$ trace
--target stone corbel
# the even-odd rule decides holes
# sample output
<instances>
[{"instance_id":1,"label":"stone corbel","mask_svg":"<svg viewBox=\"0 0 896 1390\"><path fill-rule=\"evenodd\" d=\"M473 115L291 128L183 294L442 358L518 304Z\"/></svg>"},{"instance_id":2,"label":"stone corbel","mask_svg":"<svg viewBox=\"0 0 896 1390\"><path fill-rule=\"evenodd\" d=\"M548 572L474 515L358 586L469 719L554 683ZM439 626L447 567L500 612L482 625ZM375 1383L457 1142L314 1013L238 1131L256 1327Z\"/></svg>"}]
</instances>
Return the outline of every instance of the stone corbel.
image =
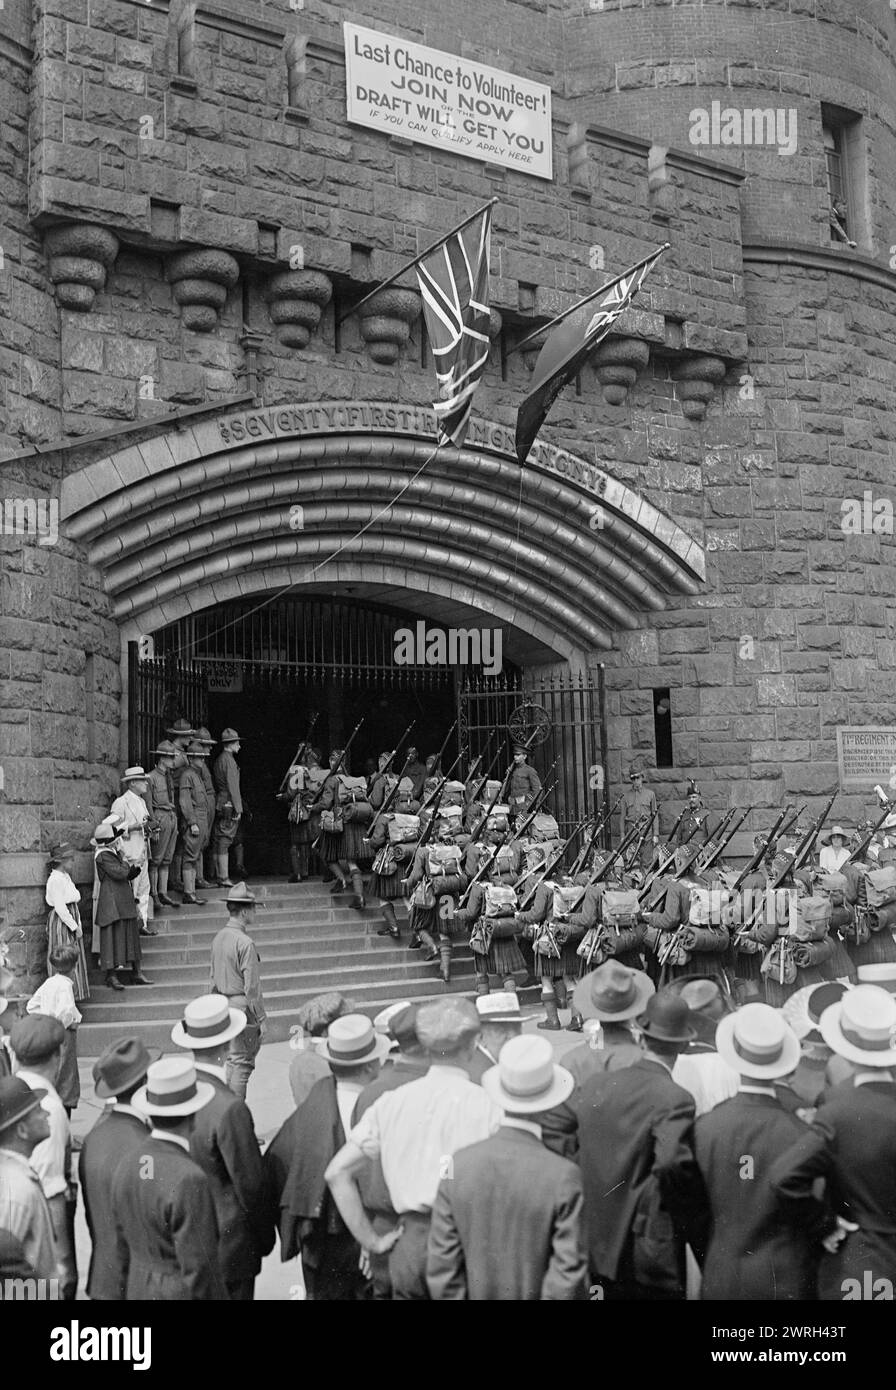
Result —
<instances>
[{"instance_id":1,"label":"stone corbel","mask_svg":"<svg viewBox=\"0 0 896 1390\"><path fill-rule=\"evenodd\" d=\"M93 305L96 293L105 286L107 272L114 262L119 250L119 241L113 233L98 225L90 223L75 223L52 227L46 234L44 244L49 264L49 276L54 285L57 304L61 307L81 312L89 312Z\"/></svg>"},{"instance_id":2,"label":"stone corbel","mask_svg":"<svg viewBox=\"0 0 896 1390\"><path fill-rule=\"evenodd\" d=\"M218 324L220 311L226 302L228 291L235 286L239 278L239 265L235 258L227 252L215 249L204 249L177 253L168 261L168 279L172 283L174 300L182 307L182 319L184 326L195 332L209 332Z\"/></svg>"},{"instance_id":3,"label":"stone corbel","mask_svg":"<svg viewBox=\"0 0 896 1390\"><path fill-rule=\"evenodd\" d=\"M322 313L332 296L332 283L326 274L311 270L287 271L274 275L265 286L264 297L268 305L270 317L275 326L278 341L285 346L301 350L308 345L312 333L318 326Z\"/></svg>"},{"instance_id":4,"label":"stone corbel","mask_svg":"<svg viewBox=\"0 0 896 1390\"><path fill-rule=\"evenodd\" d=\"M629 391L635 383L639 371L646 367L650 353L649 343L637 337L610 337L598 345L589 356L589 360L602 387L604 398L609 405L620 406L625 402Z\"/></svg>"},{"instance_id":5,"label":"stone corbel","mask_svg":"<svg viewBox=\"0 0 896 1390\"><path fill-rule=\"evenodd\" d=\"M707 354L696 354L680 360L672 370L672 378L677 387L676 394L682 405L683 414L689 419L702 421L717 386L723 381L727 370L725 362L721 358Z\"/></svg>"},{"instance_id":6,"label":"stone corbel","mask_svg":"<svg viewBox=\"0 0 896 1390\"><path fill-rule=\"evenodd\" d=\"M395 365L409 340L411 329L421 310L421 300L418 291L392 287L378 292L361 308L358 314L361 336L367 344L372 360L385 365Z\"/></svg>"}]
</instances>

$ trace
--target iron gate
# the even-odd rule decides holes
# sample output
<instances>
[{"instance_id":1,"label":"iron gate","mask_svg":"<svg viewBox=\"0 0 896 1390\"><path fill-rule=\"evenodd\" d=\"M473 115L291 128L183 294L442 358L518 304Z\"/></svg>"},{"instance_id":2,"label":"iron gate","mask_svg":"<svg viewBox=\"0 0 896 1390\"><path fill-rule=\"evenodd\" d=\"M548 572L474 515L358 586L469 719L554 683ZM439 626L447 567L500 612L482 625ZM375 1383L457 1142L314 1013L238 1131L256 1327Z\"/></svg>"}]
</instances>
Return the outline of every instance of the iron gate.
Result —
<instances>
[{"instance_id":1,"label":"iron gate","mask_svg":"<svg viewBox=\"0 0 896 1390\"><path fill-rule=\"evenodd\" d=\"M606 732L604 712L603 671L599 666L595 680L590 676L558 676L538 681L477 679L466 683L458 690L458 731L464 772L478 755L483 753L483 772L500 750L494 776L503 777L511 760L513 743L533 736L529 759L544 783L553 764L550 780L558 784L545 805L558 820L563 837L568 836L577 822L609 807L609 789L606 783Z\"/></svg>"},{"instance_id":2,"label":"iron gate","mask_svg":"<svg viewBox=\"0 0 896 1390\"><path fill-rule=\"evenodd\" d=\"M128 722L129 726L129 760L148 769L155 765L152 751L164 736L164 728L179 718L185 718L194 728L208 723L208 691L206 674L200 665L171 656L140 659L137 643L128 643L129 692Z\"/></svg>"}]
</instances>

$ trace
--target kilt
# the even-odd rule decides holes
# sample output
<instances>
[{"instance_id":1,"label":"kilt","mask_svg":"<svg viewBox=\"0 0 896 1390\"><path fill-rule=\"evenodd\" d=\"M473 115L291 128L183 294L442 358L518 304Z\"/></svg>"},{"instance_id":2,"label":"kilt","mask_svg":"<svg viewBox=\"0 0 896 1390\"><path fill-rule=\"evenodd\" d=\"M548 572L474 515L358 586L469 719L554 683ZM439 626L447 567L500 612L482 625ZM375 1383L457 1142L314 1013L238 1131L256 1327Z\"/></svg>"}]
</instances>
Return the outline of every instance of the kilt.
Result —
<instances>
[{"instance_id":1,"label":"kilt","mask_svg":"<svg viewBox=\"0 0 896 1390\"><path fill-rule=\"evenodd\" d=\"M504 978L516 972L526 972L526 965L515 937L493 939L488 955L484 957L476 955L477 973L484 974L483 961L487 966L487 972Z\"/></svg>"},{"instance_id":2,"label":"kilt","mask_svg":"<svg viewBox=\"0 0 896 1390\"><path fill-rule=\"evenodd\" d=\"M403 876L400 866L393 874L383 875L376 873L372 874L369 885L369 892L371 896L377 897L382 901L393 901L404 897Z\"/></svg>"},{"instance_id":3,"label":"kilt","mask_svg":"<svg viewBox=\"0 0 896 1390\"><path fill-rule=\"evenodd\" d=\"M47 924L48 944L47 966L48 972L53 973L49 963L49 953L59 946L75 946L79 953L79 960L71 977L75 1001L79 1002L89 999L90 993L87 975L87 967L86 954L83 937L76 937L53 909L49 912ZM80 925L80 915L77 902L68 903L69 912Z\"/></svg>"},{"instance_id":4,"label":"kilt","mask_svg":"<svg viewBox=\"0 0 896 1390\"><path fill-rule=\"evenodd\" d=\"M846 949L852 963L856 967L873 964L896 962L896 945L891 930L885 929L872 933L869 940L862 945L857 945L853 942L847 943Z\"/></svg>"},{"instance_id":5,"label":"kilt","mask_svg":"<svg viewBox=\"0 0 896 1390\"><path fill-rule=\"evenodd\" d=\"M430 934L438 934L439 924L437 907L427 908L416 905L409 907L409 922L412 932L426 931Z\"/></svg>"},{"instance_id":6,"label":"kilt","mask_svg":"<svg viewBox=\"0 0 896 1390\"><path fill-rule=\"evenodd\" d=\"M108 971L131 967L136 970L140 970L141 958L141 951L139 939L139 929L140 919L137 917L128 919L120 919L100 928L100 968Z\"/></svg>"},{"instance_id":7,"label":"kilt","mask_svg":"<svg viewBox=\"0 0 896 1390\"><path fill-rule=\"evenodd\" d=\"M359 858L365 857L363 845L365 827L355 822L348 821L340 833L322 832L320 851L325 862L329 864L340 860L357 862Z\"/></svg>"},{"instance_id":8,"label":"kilt","mask_svg":"<svg viewBox=\"0 0 896 1390\"><path fill-rule=\"evenodd\" d=\"M540 978L552 980L561 979L566 977L579 978L580 970L584 963L576 953L580 938L562 944L560 958L546 956L539 952L535 952L536 972ZM520 954L521 965L517 968L525 968L525 962Z\"/></svg>"}]
</instances>

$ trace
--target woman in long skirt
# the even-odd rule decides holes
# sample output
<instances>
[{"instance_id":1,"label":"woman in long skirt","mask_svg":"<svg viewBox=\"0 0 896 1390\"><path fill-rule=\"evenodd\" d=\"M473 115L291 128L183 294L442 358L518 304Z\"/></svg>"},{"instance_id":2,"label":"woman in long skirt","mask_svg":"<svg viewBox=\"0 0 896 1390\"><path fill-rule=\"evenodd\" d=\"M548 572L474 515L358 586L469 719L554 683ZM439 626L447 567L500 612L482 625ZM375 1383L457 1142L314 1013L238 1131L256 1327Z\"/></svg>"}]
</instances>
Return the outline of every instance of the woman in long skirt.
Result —
<instances>
[{"instance_id":1,"label":"woman in long skirt","mask_svg":"<svg viewBox=\"0 0 896 1390\"><path fill-rule=\"evenodd\" d=\"M95 907L94 930L99 932L100 965L106 976L106 984L117 991L125 988L116 971L130 968L132 973L131 983L137 985L151 984L142 973L138 910L131 885L132 880L139 875L139 866L127 864L117 845L121 831L107 821L96 827L93 842L95 849L95 869L98 888Z\"/></svg>"},{"instance_id":2,"label":"woman in long skirt","mask_svg":"<svg viewBox=\"0 0 896 1390\"><path fill-rule=\"evenodd\" d=\"M62 947L75 947L78 952L78 961L71 975L75 1001L80 1002L89 999L90 994L87 975L87 963L79 910L80 894L71 877L76 852L70 844L57 844L52 848L48 866L50 870L45 892L45 900L50 908L47 925L48 937L47 966L50 971L50 954Z\"/></svg>"}]
</instances>

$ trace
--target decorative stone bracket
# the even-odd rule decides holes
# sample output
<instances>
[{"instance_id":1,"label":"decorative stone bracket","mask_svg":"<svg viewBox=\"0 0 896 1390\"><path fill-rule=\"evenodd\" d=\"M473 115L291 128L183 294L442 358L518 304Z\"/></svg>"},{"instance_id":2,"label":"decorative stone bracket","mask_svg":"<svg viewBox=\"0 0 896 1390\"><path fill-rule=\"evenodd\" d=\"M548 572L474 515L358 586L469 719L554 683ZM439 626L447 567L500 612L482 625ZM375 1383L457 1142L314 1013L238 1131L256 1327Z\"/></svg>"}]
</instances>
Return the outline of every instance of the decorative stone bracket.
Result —
<instances>
[{"instance_id":1,"label":"decorative stone bracket","mask_svg":"<svg viewBox=\"0 0 896 1390\"><path fill-rule=\"evenodd\" d=\"M182 319L184 326L196 332L209 332L217 325L220 311L226 302L228 292L239 280L239 265L235 258L227 252L214 249L202 249L175 254L168 263L168 277L173 286L174 299L182 308Z\"/></svg>"},{"instance_id":2,"label":"decorative stone bracket","mask_svg":"<svg viewBox=\"0 0 896 1390\"><path fill-rule=\"evenodd\" d=\"M54 284L57 304L61 307L81 312L90 312L96 293L105 286L107 272L114 262L119 250L119 239L105 228L91 223L76 223L52 227L46 234L44 244L49 263L50 280Z\"/></svg>"},{"instance_id":3,"label":"decorative stone bracket","mask_svg":"<svg viewBox=\"0 0 896 1390\"><path fill-rule=\"evenodd\" d=\"M390 288L375 294L359 312L360 331L373 361L386 365L392 365L397 362L410 337L411 329L421 310L420 294L414 290Z\"/></svg>"},{"instance_id":4,"label":"decorative stone bracket","mask_svg":"<svg viewBox=\"0 0 896 1390\"><path fill-rule=\"evenodd\" d=\"M623 404L640 371L648 364L650 352L649 344L639 337L610 337L602 342L590 355L589 360L603 389L604 399L610 404L616 406Z\"/></svg>"},{"instance_id":5,"label":"decorative stone bracket","mask_svg":"<svg viewBox=\"0 0 896 1390\"><path fill-rule=\"evenodd\" d=\"M721 358L707 354L699 354L686 357L675 365L672 371L672 378L677 387L677 395L682 405L682 410L685 418L702 421L716 388L724 379L727 369L726 364Z\"/></svg>"},{"instance_id":6,"label":"decorative stone bracket","mask_svg":"<svg viewBox=\"0 0 896 1390\"><path fill-rule=\"evenodd\" d=\"M312 333L318 326L322 313L332 296L332 283L326 275L319 271L284 271L273 276L264 288L264 298L268 305L270 317L276 328L277 339L285 346L301 350L308 345Z\"/></svg>"}]
</instances>

